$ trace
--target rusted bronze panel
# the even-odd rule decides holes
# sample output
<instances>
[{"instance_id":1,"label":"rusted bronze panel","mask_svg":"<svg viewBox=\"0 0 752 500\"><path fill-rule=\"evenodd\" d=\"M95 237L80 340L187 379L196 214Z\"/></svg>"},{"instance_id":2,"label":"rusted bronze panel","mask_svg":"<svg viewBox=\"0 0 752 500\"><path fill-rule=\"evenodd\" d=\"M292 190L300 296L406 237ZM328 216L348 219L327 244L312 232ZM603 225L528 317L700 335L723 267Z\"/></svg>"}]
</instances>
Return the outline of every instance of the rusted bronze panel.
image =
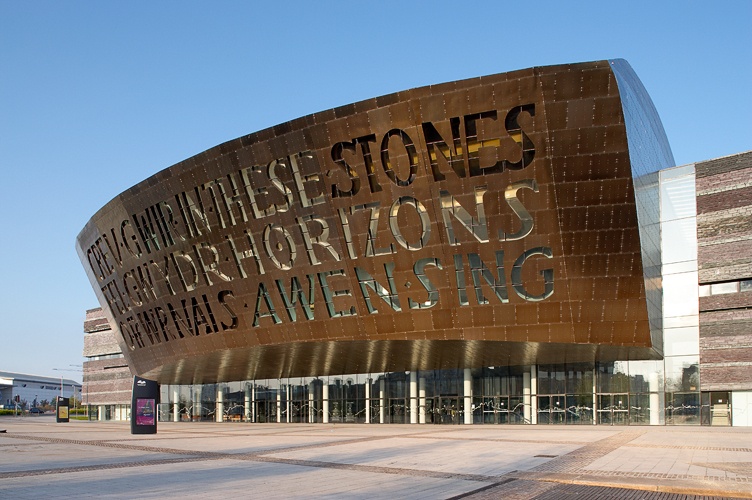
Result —
<instances>
[{"instance_id":1,"label":"rusted bronze panel","mask_svg":"<svg viewBox=\"0 0 752 500\"><path fill-rule=\"evenodd\" d=\"M312 375L572 361L656 358L649 329L632 173L619 89L608 61L525 70L411 90L335 108L235 139L178 164L129 189L98 212L78 236L77 249L92 283L120 339L126 358L136 374L168 384Z\"/></svg>"}]
</instances>

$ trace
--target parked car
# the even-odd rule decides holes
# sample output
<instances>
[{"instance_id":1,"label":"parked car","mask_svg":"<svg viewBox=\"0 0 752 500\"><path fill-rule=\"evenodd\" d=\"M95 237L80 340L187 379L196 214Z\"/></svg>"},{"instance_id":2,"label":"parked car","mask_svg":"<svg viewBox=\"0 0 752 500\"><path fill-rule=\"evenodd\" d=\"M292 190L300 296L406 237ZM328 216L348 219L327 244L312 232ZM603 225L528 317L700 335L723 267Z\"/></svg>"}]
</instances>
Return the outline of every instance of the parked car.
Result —
<instances>
[{"instance_id":1,"label":"parked car","mask_svg":"<svg viewBox=\"0 0 752 500\"><path fill-rule=\"evenodd\" d=\"M30 408L29 413L34 414L43 414L45 413L43 409L36 407L32 407L34 408Z\"/></svg>"}]
</instances>

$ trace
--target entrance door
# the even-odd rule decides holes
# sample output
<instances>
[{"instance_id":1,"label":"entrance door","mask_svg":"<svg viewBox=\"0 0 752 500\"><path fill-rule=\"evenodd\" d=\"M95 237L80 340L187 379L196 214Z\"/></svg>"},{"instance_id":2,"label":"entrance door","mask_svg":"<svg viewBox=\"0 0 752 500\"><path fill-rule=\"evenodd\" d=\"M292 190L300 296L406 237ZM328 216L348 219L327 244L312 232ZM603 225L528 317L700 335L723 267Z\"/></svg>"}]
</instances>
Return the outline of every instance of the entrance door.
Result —
<instances>
[{"instance_id":1,"label":"entrance door","mask_svg":"<svg viewBox=\"0 0 752 500\"><path fill-rule=\"evenodd\" d=\"M731 425L731 409L729 403L729 392L710 392L710 399L711 425L716 426L727 426Z\"/></svg>"},{"instance_id":2,"label":"entrance door","mask_svg":"<svg viewBox=\"0 0 752 500\"><path fill-rule=\"evenodd\" d=\"M276 400L256 400L256 410L257 422L261 423L276 422L277 420L277 411Z\"/></svg>"},{"instance_id":3,"label":"entrance door","mask_svg":"<svg viewBox=\"0 0 752 500\"><path fill-rule=\"evenodd\" d=\"M459 424L460 422L458 398L449 397L438 397L433 400L434 423L443 424Z\"/></svg>"},{"instance_id":4,"label":"entrance door","mask_svg":"<svg viewBox=\"0 0 752 500\"><path fill-rule=\"evenodd\" d=\"M524 414L525 410L524 400L523 396L509 396L509 423L520 424L526 423Z\"/></svg>"},{"instance_id":5,"label":"entrance door","mask_svg":"<svg viewBox=\"0 0 752 500\"><path fill-rule=\"evenodd\" d=\"M567 424L582 425L593 425L593 398L592 394L579 394L573 395L567 395L566 416Z\"/></svg>"},{"instance_id":6,"label":"entrance door","mask_svg":"<svg viewBox=\"0 0 752 500\"><path fill-rule=\"evenodd\" d=\"M628 416L629 412L629 395L625 393L619 393L617 394L602 394L598 395L598 424L605 425L627 425L629 420Z\"/></svg>"},{"instance_id":7,"label":"entrance door","mask_svg":"<svg viewBox=\"0 0 752 500\"><path fill-rule=\"evenodd\" d=\"M564 424L566 420L566 397L563 395L553 395L549 396L538 396L538 424Z\"/></svg>"},{"instance_id":8,"label":"entrance door","mask_svg":"<svg viewBox=\"0 0 752 500\"><path fill-rule=\"evenodd\" d=\"M242 401L237 401L227 400L224 404L224 409L223 422L239 422L245 420L245 408Z\"/></svg>"},{"instance_id":9,"label":"entrance door","mask_svg":"<svg viewBox=\"0 0 752 500\"><path fill-rule=\"evenodd\" d=\"M300 401L293 400L290 404L290 414L291 422L298 423L305 423L309 421L309 413L308 400Z\"/></svg>"},{"instance_id":10,"label":"entrance door","mask_svg":"<svg viewBox=\"0 0 752 500\"><path fill-rule=\"evenodd\" d=\"M482 407L483 417L483 423L498 424L504 424L509 423L513 420L510 415L509 397L505 396L499 396L495 397L484 398Z\"/></svg>"},{"instance_id":11,"label":"entrance door","mask_svg":"<svg viewBox=\"0 0 752 500\"><path fill-rule=\"evenodd\" d=\"M426 398L425 403L424 409L425 413L426 423L432 424L435 423L440 423L437 421L434 402L434 398Z\"/></svg>"},{"instance_id":12,"label":"entrance door","mask_svg":"<svg viewBox=\"0 0 752 500\"><path fill-rule=\"evenodd\" d=\"M405 420L407 416L406 411L405 399L401 398L389 398L389 423L409 423L409 420Z\"/></svg>"}]
</instances>

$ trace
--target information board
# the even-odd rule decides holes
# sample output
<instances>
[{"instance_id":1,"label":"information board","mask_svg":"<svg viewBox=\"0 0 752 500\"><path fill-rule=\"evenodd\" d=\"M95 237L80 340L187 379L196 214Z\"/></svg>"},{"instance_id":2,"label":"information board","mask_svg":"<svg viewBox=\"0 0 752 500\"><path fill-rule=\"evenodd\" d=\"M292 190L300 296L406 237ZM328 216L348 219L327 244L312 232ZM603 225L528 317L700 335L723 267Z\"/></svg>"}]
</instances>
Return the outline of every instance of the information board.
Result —
<instances>
[{"instance_id":1,"label":"information board","mask_svg":"<svg viewBox=\"0 0 752 500\"><path fill-rule=\"evenodd\" d=\"M154 381L141 378L136 376L133 383L132 398L131 427L131 434L157 434L157 412L159 401L159 384Z\"/></svg>"}]
</instances>

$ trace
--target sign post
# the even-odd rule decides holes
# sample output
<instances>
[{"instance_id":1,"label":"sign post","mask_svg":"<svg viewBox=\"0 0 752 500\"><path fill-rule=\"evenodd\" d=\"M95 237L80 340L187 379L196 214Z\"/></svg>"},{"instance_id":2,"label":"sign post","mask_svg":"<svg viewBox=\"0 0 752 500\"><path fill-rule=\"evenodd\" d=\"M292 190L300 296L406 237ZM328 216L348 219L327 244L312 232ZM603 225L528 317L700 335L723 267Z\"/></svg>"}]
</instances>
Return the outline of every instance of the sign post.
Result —
<instances>
[{"instance_id":1,"label":"sign post","mask_svg":"<svg viewBox=\"0 0 752 500\"><path fill-rule=\"evenodd\" d=\"M157 434L157 406L159 403L159 384L155 381L145 379L135 376L132 391L131 434Z\"/></svg>"},{"instance_id":2,"label":"sign post","mask_svg":"<svg viewBox=\"0 0 752 500\"><path fill-rule=\"evenodd\" d=\"M56 422L61 423L65 423L69 422L69 399L61 396L57 396Z\"/></svg>"}]
</instances>

